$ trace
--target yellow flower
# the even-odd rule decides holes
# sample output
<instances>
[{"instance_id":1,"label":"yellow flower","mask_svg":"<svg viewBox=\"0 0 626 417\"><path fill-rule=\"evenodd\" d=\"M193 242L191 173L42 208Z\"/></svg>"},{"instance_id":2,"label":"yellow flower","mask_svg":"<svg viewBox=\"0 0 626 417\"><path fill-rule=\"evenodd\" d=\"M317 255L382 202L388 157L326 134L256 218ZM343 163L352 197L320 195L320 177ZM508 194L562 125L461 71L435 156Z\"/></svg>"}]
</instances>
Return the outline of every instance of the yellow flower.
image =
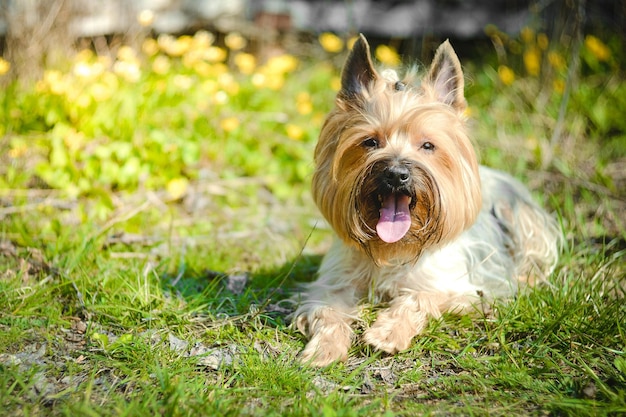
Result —
<instances>
[{"instance_id":1,"label":"yellow flower","mask_svg":"<svg viewBox=\"0 0 626 417\"><path fill-rule=\"evenodd\" d=\"M92 64L85 62L76 62L73 67L73 73L79 78L83 78L87 79L95 77L99 75L104 70L102 66L98 63Z\"/></svg>"},{"instance_id":2,"label":"yellow flower","mask_svg":"<svg viewBox=\"0 0 626 417\"><path fill-rule=\"evenodd\" d=\"M193 66L193 68L197 74L203 77L209 77L212 73L212 69L213 69L212 65L204 61L197 61Z\"/></svg>"},{"instance_id":3,"label":"yellow flower","mask_svg":"<svg viewBox=\"0 0 626 417\"><path fill-rule=\"evenodd\" d=\"M166 185L166 189L168 193L172 199L177 200L183 197L187 193L189 186L189 181L183 177L178 177L180 178L175 178L168 181Z\"/></svg>"},{"instance_id":4,"label":"yellow flower","mask_svg":"<svg viewBox=\"0 0 626 417\"><path fill-rule=\"evenodd\" d=\"M344 44L343 40L336 35L329 32L321 33L318 38L319 42L325 51L332 53L337 53L343 50Z\"/></svg>"},{"instance_id":5,"label":"yellow flower","mask_svg":"<svg viewBox=\"0 0 626 417\"><path fill-rule=\"evenodd\" d=\"M133 62L133 63L137 61L137 58L135 52L131 47L127 46L123 46L119 48L117 52L117 56L118 60L129 62Z\"/></svg>"},{"instance_id":6,"label":"yellow flower","mask_svg":"<svg viewBox=\"0 0 626 417\"><path fill-rule=\"evenodd\" d=\"M211 74L215 77L219 77L219 75L226 73L230 71L227 65L223 63L220 62L211 64Z\"/></svg>"},{"instance_id":7,"label":"yellow flower","mask_svg":"<svg viewBox=\"0 0 626 417\"><path fill-rule=\"evenodd\" d=\"M74 61L77 62L81 62L86 63L92 60L94 54L91 50L87 49L83 49L77 53L74 57Z\"/></svg>"},{"instance_id":8,"label":"yellow flower","mask_svg":"<svg viewBox=\"0 0 626 417\"><path fill-rule=\"evenodd\" d=\"M48 70L44 72L44 81L50 90L51 93L57 95L61 95L65 93L68 88L68 84L66 79L60 71L54 70Z\"/></svg>"},{"instance_id":9,"label":"yellow flower","mask_svg":"<svg viewBox=\"0 0 626 417\"><path fill-rule=\"evenodd\" d=\"M267 88L273 90L278 90L283 87L285 80L285 75L297 68L298 62L297 57L287 54L286 54L270 58L262 67L258 68L257 72L253 74L251 80L253 85L258 88Z\"/></svg>"},{"instance_id":10,"label":"yellow flower","mask_svg":"<svg viewBox=\"0 0 626 417\"><path fill-rule=\"evenodd\" d=\"M396 50L392 47L385 45L380 45L376 48L375 53L376 59L382 63L389 66L397 66L400 62L400 58Z\"/></svg>"},{"instance_id":11,"label":"yellow flower","mask_svg":"<svg viewBox=\"0 0 626 417\"><path fill-rule=\"evenodd\" d=\"M221 105L225 104L228 102L229 98L228 94L224 91L222 90L218 90L213 97L214 104L215 103Z\"/></svg>"},{"instance_id":12,"label":"yellow flower","mask_svg":"<svg viewBox=\"0 0 626 417\"><path fill-rule=\"evenodd\" d=\"M235 79L232 74L227 72L219 75L218 77L218 81L223 90L232 96L238 94L240 89L239 85Z\"/></svg>"},{"instance_id":13,"label":"yellow flower","mask_svg":"<svg viewBox=\"0 0 626 417\"><path fill-rule=\"evenodd\" d=\"M240 34L236 32L231 32L225 36L224 41L225 45L231 50L236 51L245 48L247 44L247 40Z\"/></svg>"},{"instance_id":14,"label":"yellow flower","mask_svg":"<svg viewBox=\"0 0 626 417\"><path fill-rule=\"evenodd\" d=\"M285 127L287 135L290 139L295 140L301 140L304 135L304 129L301 127L297 125L293 124L287 124Z\"/></svg>"},{"instance_id":15,"label":"yellow flower","mask_svg":"<svg viewBox=\"0 0 626 417\"><path fill-rule=\"evenodd\" d=\"M137 63L131 62L121 61L117 61L112 68L114 72L119 75L127 81L134 82L138 81L141 75L140 69Z\"/></svg>"},{"instance_id":16,"label":"yellow flower","mask_svg":"<svg viewBox=\"0 0 626 417\"><path fill-rule=\"evenodd\" d=\"M298 64L298 60L294 56L287 54L276 56L269 59L265 65L265 67L269 73L280 74L284 74L292 71L296 69Z\"/></svg>"},{"instance_id":17,"label":"yellow flower","mask_svg":"<svg viewBox=\"0 0 626 417\"><path fill-rule=\"evenodd\" d=\"M7 61L0 57L0 76L5 75L9 71L11 66L10 62Z\"/></svg>"},{"instance_id":18,"label":"yellow flower","mask_svg":"<svg viewBox=\"0 0 626 417\"><path fill-rule=\"evenodd\" d=\"M228 133L233 131L238 128L240 123L238 118L233 116L234 117L231 117L225 118L220 121L220 126L224 131Z\"/></svg>"},{"instance_id":19,"label":"yellow flower","mask_svg":"<svg viewBox=\"0 0 626 417\"><path fill-rule=\"evenodd\" d=\"M182 61L184 66L188 68L193 68L196 63L200 62L203 58L203 51L198 50L194 50L192 49L183 56Z\"/></svg>"},{"instance_id":20,"label":"yellow flower","mask_svg":"<svg viewBox=\"0 0 626 417\"><path fill-rule=\"evenodd\" d=\"M584 43L586 48L600 61L607 61L611 56L611 52L609 48L598 38L592 35L586 35Z\"/></svg>"},{"instance_id":21,"label":"yellow flower","mask_svg":"<svg viewBox=\"0 0 626 417\"><path fill-rule=\"evenodd\" d=\"M305 91L300 93L296 96L296 108L298 112L303 115L306 115L311 113L313 109L313 105L311 101L311 98L309 93Z\"/></svg>"},{"instance_id":22,"label":"yellow flower","mask_svg":"<svg viewBox=\"0 0 626 417\"><path fill-rule=\"evenodd\" d=\"M170 60L166 56L160 55L159 54L154 60L152 64L152 69L154 73L161 75L165 75L170 69Z\"/></svg>"},{"instance_id":23,"label":"yellow flower","mask_svg":"<svg viewBox=\"0 0 626 417\"><path fill-rule=\"evenodd\" d=\"M211 95L215 94L218 90L218 86L216 81L211 79L203 81L200 85L201 91L206 95Z\"/></svg>"},{"instance_id":24,"label":"yellow flower","mask_svg":"<svg viewBox=\"0 0 626 417\"><path fill-rule=\"evenodd\" d=\"M163 33L164 34L160 34L157 38L157 43L159 47L162 51L167 53L167 48L168 50L171 46L171 45L175 43L175 39L172 35Z\"/></svg>"},{"instance_id":25,"label":"yellow flower","mask_svg":"<svg viewBox=\"0 0 626 417\"><path fill-rule=\"evenodd\" d=\"M536 47L532 46L525 51L523 55L523 60L527 73L532 76L538 76L540 72L541 62L541 54L540 50Z\"/></svg>"},{"instance_id":26,"label":"yellow flower","mask_svg":"<svg viewBox=\"0 0 626 417\"><path fill-rule=\"evenodd\" d=\"M242 74L248 75L252 74L256 66L256 58L252 54L240 52L234 56L234 62L237 67Z\"/></svg>"},{"instance_id":27,"label":"yellow flower","mask_svg":"<svg viewBox=\"0 0 626 417\"><path fill-rule=\"evenodd\" d=\"M197 50L201 50L206 49L214 43L215 37L213 34L204 30L200 30L194 34L193 39L193 43L192 48Z\"/></svg>"},{"instance_id":28,"label":"yellow flower","mask_svg":"<svg viewBox=\"0 0 626 417\"><path fill-rule=\"evenodd\" d=\"M334 91L339 91L341 88L341 78L337 76L336 76L331 79L331 89Z\"/></svg>"},{"instance_id":29,"label":"yellow flower","mask_svg":"<svg viewBox=\"0 0 626 417\"><path fill-rule=\"evenodd\" d=\"M306 115L311 113L313 109L313 104L309 101L305 102L297 102L296 104L296 108L299 114Z\"/></svg>"},{"instance_id":30,"label":"yellow flower","mask_svg":"<svg viewBox=\"0 0 626 417\"><path fill-rule=\"evenodd\" d=\"M565 81L561 79L555 79L553 82L553 88L555 92L562 95L565 89Z\"/></svg>"},{"instance_id":31,"label":"yellow flower","mask_svg":"<svg viewBox=\"0 0 626 417\"><path fill-rule=\"evenodd\" d=\"M192 47L194 43L194 41L192 37L188 35L183 35L176 39L176 45L179 49L181 51L181 55L188 52Z\"/></svg>"},{"instance_id":32,"label":"yellow flower","mask_svg":"<svg viewBox=\"0 0 626 417\"><path fill-rule=\"evenodd\" d=\"M227 55L227 51L222 48L214 46L209 46L203 54L203 58L212 63L225 62Z\"/></svg>"},{"instance_id":33,"label":"yellow flower","mask_svg":"<svg viewBox=\"0 0 626 417\"><path fill-rule=\"evenodd\" d=\"M154 21L155 17L155 15L153 11L148 9L145 9L140 12L137 17L137 21L141 26L146 27L151 26Z\"/></svg>"},{"instance_id":34,"label":"yellow flower","mask_svg":"<svg viewBox=\"0 0 626 417\"><path fill-rule=\"evenodd\" d=\"M533 43L535 38L535 34L534 30L529 27L525 27L521 30L520 35L521 38L524 43L529 44Z\"/></svg>"},{"instance_id":35,"label":"yellow flower","mask_svg":"<svg viewBox=\"0 0 626 417\"><path fill-rule=\"evenodd\" d=\"M159 48L157 41L151 38L148 38L143 41L142 46L142 50L145 55L149 57L153 56L154 55L158 52Z\"/></svg>"},{"instance_id":36,"label":"yellow flower","mask_svg":"<svg viewBox=\"0 0 626 417\"><path fill-rule=\"evenodd\" d=\"M500 65L497 70L499 78L504 85L509 86L513 83L515 79L515 75L512 69L507 66L503 65Z\"/></svg>"},{"instance_id":37,"label":"yellow flower","mask_svg":"<svg viewBox=\"0 0 626 417\"><path fill-rule=\"evenodd\" d=\"M281 74L271 73L273 74L267 74L269 75L265 78L264 87L268 88L275 91L279 90L284 86L285 82L284 76Z\"/></svg>"},{"instance_id":38,"label":"yellow flower","mask_svg":"<svg viewBox=\"0 0 626 417\"><path fill-rule=\"evenodd\" d=\"M557 70L563 70L566 68L566 64L565 60L559 52L555 51L550 51L547 56L549 62L551 66Z\"/></svg>"},{"instance_id":39,"label":"yellow flower","mask_svg":"<svg viewBox=\"0 0 626 417\"><path fill-rule=\"evenodd\" d=\"M171 56L177 57L181 56L187 52L191 47L193 39L189 36L182 36L178 38L174 38L173 36L166 34L162 34L157 38L157 42L162 51Z\"/></svg>"},{"instance_id":40,"label":"yellow flower","mask_svg":"<svg viewBox=\"0 0 626 417\"><path fill-rule=\"evenodd\" d=\"M252 84L257 88L264 88L265 86L267 77L264 74L260 73L255 73L251 78Z\"/></svg>"}]
</instances>

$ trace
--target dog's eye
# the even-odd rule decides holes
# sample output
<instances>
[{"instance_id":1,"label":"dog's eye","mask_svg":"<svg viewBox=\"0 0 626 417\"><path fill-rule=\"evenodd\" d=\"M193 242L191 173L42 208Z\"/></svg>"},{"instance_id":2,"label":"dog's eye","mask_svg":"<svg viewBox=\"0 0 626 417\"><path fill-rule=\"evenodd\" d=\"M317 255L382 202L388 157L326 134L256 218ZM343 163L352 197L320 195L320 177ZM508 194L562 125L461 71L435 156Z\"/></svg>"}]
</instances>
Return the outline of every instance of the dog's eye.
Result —
<instances>
[{"instance_id":1,"label":"dog's eye","mask_svg":"<svg viewBox=\"0 0 626 417\"><path fill-rule=\"evenodd\" d=\"M378 139L372 137L368 137L362 142L362 146L366 148L372 149L376 149L379 147L379 143Z\"/></svg>"},{"instance_id":2,"label":"dog's eye","mask_svg":"<svg viewBox=\"0 0 626 417\"><path fill-rule=\"evenodd\" d=\"M425 142L421 145L421 149L425 150L426 151L433 152L435 149L435 145L431 142L427 142L429 141Z\"/></svg>"}]
</instances>

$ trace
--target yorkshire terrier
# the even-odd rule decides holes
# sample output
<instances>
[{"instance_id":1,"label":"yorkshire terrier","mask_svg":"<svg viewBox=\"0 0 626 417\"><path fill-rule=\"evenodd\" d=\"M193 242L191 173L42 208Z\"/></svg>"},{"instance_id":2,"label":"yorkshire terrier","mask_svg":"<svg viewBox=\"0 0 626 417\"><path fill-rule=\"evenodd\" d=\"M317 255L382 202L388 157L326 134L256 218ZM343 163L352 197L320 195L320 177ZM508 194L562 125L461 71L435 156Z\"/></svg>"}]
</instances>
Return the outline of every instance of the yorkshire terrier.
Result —
<instances>
[{"instance_id":1,"label":"yorkshire terrier","mask_svg":"<svg viewBox=\"0 0 626 417\"><path fill-rule=\"evenodd\" d=\"M408 348L414 336L423 331L430 317L440 317L443 312L465 313L494 298L514 295L520 285L543 279L552 272L558 257L560 234L556 221L536 204L526 188L507 174L479 165L466 128L466 101L464 97L464 78L459 60L448 40L439 46L429 69L419 82L412 70L401 80L393 70L378 71L374 68L366 39L361 35L354 45L344 66L335 106L324 123L315 152L315 169L312 186L314 200L338 237L320 265L318 280L307 285L294 316L296 327L310 339L300 356L303 362L321 367L346 358L355 334L350 325L358 318L358 302L385 303L374 323L363 332L362 340L376 349L393 354Z\"/></svg>"}]
</instances>

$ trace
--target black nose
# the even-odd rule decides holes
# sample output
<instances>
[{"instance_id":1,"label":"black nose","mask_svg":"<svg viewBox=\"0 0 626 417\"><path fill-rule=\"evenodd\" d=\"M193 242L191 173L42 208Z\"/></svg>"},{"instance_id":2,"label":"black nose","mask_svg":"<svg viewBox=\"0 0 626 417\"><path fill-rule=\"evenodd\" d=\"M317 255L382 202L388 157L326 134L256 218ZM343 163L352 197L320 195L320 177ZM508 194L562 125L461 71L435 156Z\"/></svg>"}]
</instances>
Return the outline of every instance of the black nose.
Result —
<instances>
[{"instance_id":1,"label":"black nose","mask_svg":"<svg viewBox=\"0 0 626 417\"><path fill-rule=\"evenodd\" d=\"M387 167L384 174L387 182L390 186L395 187L401 187L407 185L410 179L410 172L409 168L403 165L394 165Z\"/></svg>"}]
</instances>

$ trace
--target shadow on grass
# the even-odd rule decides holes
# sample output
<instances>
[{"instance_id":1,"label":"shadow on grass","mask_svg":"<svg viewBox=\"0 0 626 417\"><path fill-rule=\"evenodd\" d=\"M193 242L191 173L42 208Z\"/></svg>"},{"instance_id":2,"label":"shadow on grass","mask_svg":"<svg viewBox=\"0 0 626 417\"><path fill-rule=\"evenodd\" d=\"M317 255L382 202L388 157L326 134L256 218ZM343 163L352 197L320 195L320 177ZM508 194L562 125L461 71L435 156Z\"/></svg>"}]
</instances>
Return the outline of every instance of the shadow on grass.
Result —
<instances>
[{"instance_id":1,"label":"shadow on grass","mask_svg":"<svg viewBox=\"0 0 626 417\"><path fill-rule=\"evenodd\" d=\"M182 298L193 310L222 319L252 314L262 317L267 325L282 327L288 324L288 316L294 311L294 303L290 298L297 292L299 284L314 280L323 255L300 255L294 259L282 265L253 272L239 272L233 273L211 270L192 271L179 268L178 274L161 274L162 291L169 296Z\"/></svg>"}]
</instances>

